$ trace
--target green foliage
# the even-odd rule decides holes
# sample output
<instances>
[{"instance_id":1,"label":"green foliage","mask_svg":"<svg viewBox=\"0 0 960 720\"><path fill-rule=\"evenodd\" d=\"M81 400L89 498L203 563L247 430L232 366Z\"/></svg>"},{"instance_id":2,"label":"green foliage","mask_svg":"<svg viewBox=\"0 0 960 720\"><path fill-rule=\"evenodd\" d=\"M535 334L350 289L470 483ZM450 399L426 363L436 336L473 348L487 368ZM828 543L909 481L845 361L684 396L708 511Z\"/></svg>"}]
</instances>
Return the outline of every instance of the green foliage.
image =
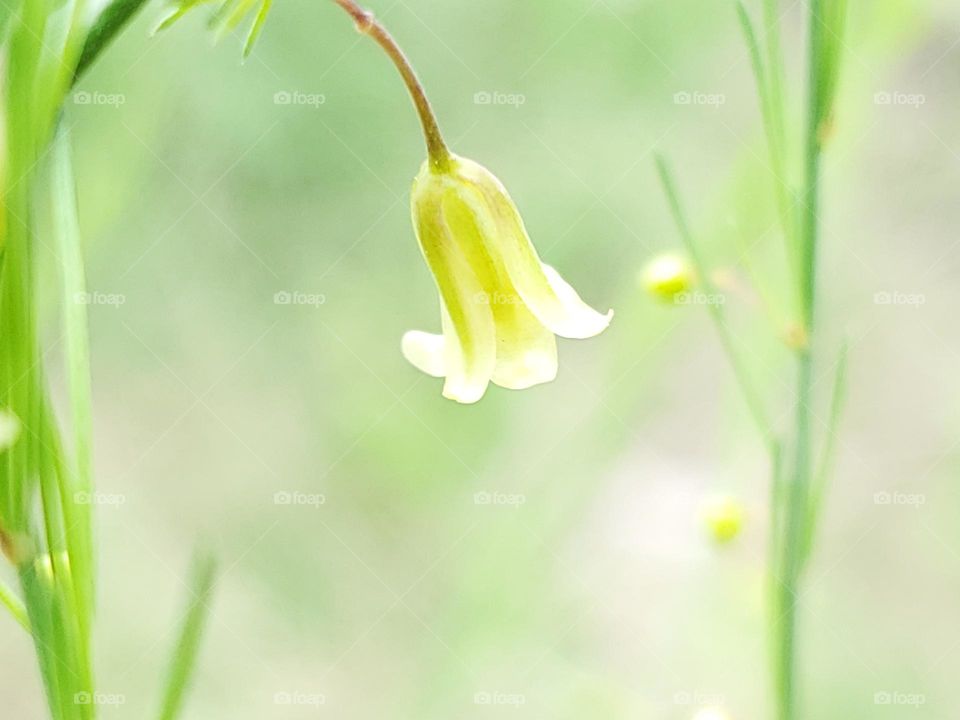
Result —
<instances>
[{"instance_id":1,"label":"green foliage","mask_svg":"<svg viewBox=\"0 0 960 720\"><path fill-rule=\"evenodd\" d=\"M145 4L147 0L115 0L104 8L87 34L74 74L74 79L79 78L93 63L100 54L106 48L137 14Z\"/></svg>"},{"instance_id":2,"label":"green foliage","mask_svg":"<svg viewBox=\"0 0 960 720\"><path fill-rule=\"evenodd\" d=\"M160 713L159 720L175 720L181 713L199 650L201 640L208 616L215 575L215 562L211 556L199 553L193 559L187 606L177 642L172 654Z\"/></svg>"},{"instance_id":3,"label":"green foliage","mask_svg":"<svg viewBox=\"0 0 960 720\"><path fill-rule=\"evenodd\" d=\"M0 399L0 544L19 577L20 593L0 584L0 604L32 636L52 720L92 720L96 713L92 637L96 589L93 534L93 482L90 372L83 258L69 134L60 122L64 97L79 72L97 56L140 5L124 1L107 7L90 36L83 22L85 7L82 0L51 8L44 0L24 0L18 11L2 18L10 33L2 42L5 98L4 151L0 187L4 188L0 241ZM69 442L65 442L55 419L45 377L39 310L46 302L44 277L50 272L40 248L51 248L60 279L57 303L62 315L69 411ZM180 700L192 662L178 674ZM188 637L194 645L200 634L191 629ZM199 587L205 599L208 587Z\"/></svg>"},{"instance_id":4,"label":"green foliage","mask_svg":"<svg viewBox=\"0 0 960 720\"><path fill-rule=\"evenodd\" d=\"M157 26L155 31L159 32L168 28L194 9L203 6L216 5L215 9L210 18L208 24L218 40L223 36L236 30L243 21L253 15L245 37L243 52L244 59L251 53L262 31L273 0L178 0L173 7Z\"/></svg>"}]
</instances>

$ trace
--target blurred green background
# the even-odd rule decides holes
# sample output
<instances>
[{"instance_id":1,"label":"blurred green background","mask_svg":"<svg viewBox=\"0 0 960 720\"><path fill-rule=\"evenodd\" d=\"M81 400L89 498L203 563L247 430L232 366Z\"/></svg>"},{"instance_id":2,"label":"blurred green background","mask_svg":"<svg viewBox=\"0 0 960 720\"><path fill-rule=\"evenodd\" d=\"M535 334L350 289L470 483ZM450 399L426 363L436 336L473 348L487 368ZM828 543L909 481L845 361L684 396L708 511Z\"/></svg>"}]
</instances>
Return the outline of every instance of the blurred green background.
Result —
<instances>
[{"instance_id":1,"label":"blurred green background","mask_svg":"<svg viewBox=\"0 0 960 720\"><path fill-rule=\"evenodd\" d=\"M253 56L241 65L239 35L212 47L200 11L159 37L148 36L162 9L152 5L84 80L67 113L74 130L90 289L96 419L100 547L99 686L125 703L101 708L104 718L146 717L153 708L180 611L190 550L198 536L216 547L223 573L188 717L247 719L692 718L700 705L723 705L734 720L769 717L764 598L768 468L703 309L660 306L640 292L636 276L647 259L678 244L652 168L654 148L671 156L698 234L728 284L737 333L778 417L785 422L793 390L782 303L767 311L746 278L741 250L746 246L773 296L783 301L785 283L752 78L732 6L727 0L370 1L417 65L453 149L492 168L510 190L540 251L594 306L618 313L609 331L590 342L562 342L559 380L519 394L493 388L478 406L462 407L440 398L440 383L408 367L398 348L405 329L439 329L437 297L410 228L407 190L424 156L415 114L392 66L331 2L277 2ZM955 718L960 664L958 438L960 155L960 11L952 0L874 0L851 3L851 33L836 134L826 163L821 396L826 403L835 351L846 337L851 347L850 395L835 478L802 608L803 698L808 718ZM0 716L17 720L45 717L30 641L10 622L0 623ZM702 526L702 504L713 493L735 494L749 509L744 536L723 549L711 545ZM790 57L800 58L804 2L782 4ZM921 305L883 304L876 293L919 294ZM314 305L277 304L276 293L315 294ZM723 102L685 104L679 93L719 95ZM792 100L800 98L802 67L791 61ZM58 362L56 325L49 323L50 367Z\"/></svg>"}]
</instances>

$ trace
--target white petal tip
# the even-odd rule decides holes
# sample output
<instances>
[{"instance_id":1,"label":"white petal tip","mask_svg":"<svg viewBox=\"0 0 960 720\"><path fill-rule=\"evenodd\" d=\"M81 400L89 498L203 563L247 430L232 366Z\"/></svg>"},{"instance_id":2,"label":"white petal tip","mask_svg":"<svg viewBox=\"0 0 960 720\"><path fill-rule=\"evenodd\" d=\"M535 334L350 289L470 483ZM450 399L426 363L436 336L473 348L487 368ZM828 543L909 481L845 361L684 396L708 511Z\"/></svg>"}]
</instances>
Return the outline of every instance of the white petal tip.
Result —
<instances>
[{"instance_id":1,"label":"white petal tip","mask_svg":"<svg viewBox=\"0 0 960 720\"><path fill-rule=\"evenodd\" d=\"M419 331L409 331L403 335L401 342L402 355L417 369L433 377L444 377L446 373L444 359L444 336Z\"/></svg>"},{"instance_id":2,"label":"white petal tip","mask_svg":"<svg viewBox=\"0 0 960 720\"><path fill-rule=\"evenodd\" d=\"M498 364L492 379L495 384L506 389L517 390L523 390L541 384L552 382L557 377L558 365L556 353L531 351L524 354L519 362Z\"/></svg>"},{"instance_id":3,"label":"white petal tip","mask_svg":"<svg viewBox=\"0 0 960 720\"><path fill-rule=\"evenodd\" d=\"M481 387L477 385L467 385L455 384L448 381L445 385L443 391L443 397L464 405L474 404L480 401L486 392L486 386Z\"/></svg>"},{"instance_id":4,"label":"white petal tip","mask_svg":"<svg viewBox=\"0 0 960 720\"><path fill-rule=\"evenodd\" d=\"M588 313L580 313L576 316L568 318L565 322L558 324L554 330L557 335L569 339L586 339L594 337L605 331L609 327L615 312L611 309L605 314L592 310Z\"/></svg>"}]
</instances>

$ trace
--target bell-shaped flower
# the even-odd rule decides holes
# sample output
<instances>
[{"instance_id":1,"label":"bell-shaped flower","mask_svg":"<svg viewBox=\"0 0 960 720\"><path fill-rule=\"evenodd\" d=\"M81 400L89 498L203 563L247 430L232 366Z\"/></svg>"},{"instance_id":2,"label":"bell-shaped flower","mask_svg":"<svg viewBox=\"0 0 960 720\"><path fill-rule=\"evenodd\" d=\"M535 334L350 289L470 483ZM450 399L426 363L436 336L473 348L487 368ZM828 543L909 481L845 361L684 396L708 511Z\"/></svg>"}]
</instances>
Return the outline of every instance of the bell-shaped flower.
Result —
<instances>
[{"instance_id":1,"label":"bell-shaped flower","mask_svg":"<svg viewBox=\"0 0 960 720\"><path fill-rule=\"evenodd\" d=\"M439 290L442 334L411 331L403 336L402 352L413 365L430 375L445 378L443 396L464 403L478 402L491 382L509 389L521 389L553 380L557 373L556 335L569 338L589 338L605 330L613 313L601 314L589 307L554 269L542 263L528 236L516 207L501 182L482 166L449 152L424 89L407 57L383 25L353 0L334 0L353 18L358 31L371 37L394 63L409 91L422 125L429 157L414 182L412 193L413 222L421 249Z\"/></svg>"},{"instance_id":2,"label":"bell-shaped flower","mask_svg":"<svg viewBox=\"0 0 960 720\"><path fill-rule=\"evenodd\" d=\"M480 164L453 154L440 166L428 160L414 182L412 194L413 223L422 252L435 280L440 296L442 335L410 330L402 339L402 352L413 365L429 375L445 378L443 396L464 403L474 403L483 396L490 382L508 389L522 389L554 380L558 370L556 336L581 339L597 335L609 325L613 312L601 314L583 302L574 289L551 267L542 263L527 233L518 210L500 181Z\"/></svg>"}]
</instances>

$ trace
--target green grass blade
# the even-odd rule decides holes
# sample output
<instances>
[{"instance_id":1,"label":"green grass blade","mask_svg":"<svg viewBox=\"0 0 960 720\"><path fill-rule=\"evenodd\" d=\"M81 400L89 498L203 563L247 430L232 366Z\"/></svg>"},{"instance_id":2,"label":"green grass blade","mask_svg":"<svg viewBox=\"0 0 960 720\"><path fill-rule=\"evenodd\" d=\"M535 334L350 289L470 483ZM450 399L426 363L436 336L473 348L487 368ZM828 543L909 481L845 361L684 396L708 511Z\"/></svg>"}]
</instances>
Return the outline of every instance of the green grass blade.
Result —
<instances>
[{"instance_id":1,"label":"green grass blade","mask_svg":"<svg viewBox=\"0 0 960 720\"><path fill-rule=\"evenodd\" d=\"M54 602L49 575L40 562L29 561L20 566L19 575L29 616L38 663L48 704L53 720L68 717L60 680L61 674L58 660L62 652L62 644L59 639L54 618Z\"/></svg>"},{"instance_id":2,"label":"green grass blade","mask_svg":"<svg viewBox=\"0 0 960 720\"><path fill-rule=\"evenodd\" d=\"M53 227L56 235L61 271L65 351L73 433L73 483L65 483L63 503L67 515L68 549L73 576L77 582L77 596L85 639L89 637L89 621L92 616L95 593L94 587L92 509L88 502L77 503L77 493L88 499L93 488L92 471L92 414L87 305L77 300L86 293L86 287L69 134L62 128L55 138L52 154L52 191Z\"/></svg>"},{"instance_id":3,"label":"green grass blade","mask_svg":"<svg viewBox=\"0 0 960 720\"><path fill-rule=\"evenodd\" d=\"M15 620L29 633L31 630L28 613L24 604L7 585L0 581L0 602L10 613Z\"/></svg>"},{"instance_id":4,"label":"green grass blade","mask_svg":"<svg viewBox=\"0 0 960 720\"><path fill-rule=\"evenodd\" d=\"M252 51L255 44L261 33L272 5L272 0L263 0L259 10L250 29L244 46L243 55L244 58L248 57Z\"/></svg>"},{"instance_id":5,"label":"green grass blade","mask_svg":"<svg viewBox=\"0 0 960 720\"><path fill-rule=\"evenodd\" d=\"M765 443L772 451L776 443L772 426L767 416L762 397L752 381L750 373L744 364L731 333L721 303L708 303L707 308L713 321L753 420ZM664 158L658 154L655 160L659 177L670 207L674 221L698 277L698 281L709 295L718 295L711 279L708 267L702 255L691 231L681 204L673 177Z\"/></svg>"},{"instance_id":6,"label":"green grass blade","mask_svg":"<svg viewBox=\"0 0 960 720\"><path fill-rule=\"evenodd\" d=\"M769 114L770 110L768 89L766 75L766 70L753 23L745 6L741 0L737 0L736 4L737 14L748 50L763 114L765 123L769 122Z\"/></svg>"},{"instance_id":7,"label":"green grass blade","mask_svg":"<svg viewBox=\"0 0 960 720\"><path fill-rule=\"evenodd\" d=\"M146 0L113 0L98 16L85 40L73 77L74 83L87 70L103 51L129 23L146 4Z\"/></svg>"},{"instance_id":8,"label":"green grass blade","mask_svg":"<svg viewBox=\"0 0 960 720\"><path fill-rule=\"evenodd\" d=\"M847 394L848 347L845 343L841 349L837 363L826 430L826 438L812 483L804 555L810 555L820 516L820 512L826 493L836 456L837 437Z\"/></svg>"},{"instance_id":9,"label":"green grass blade","mask_svg":"<svg viewBox=\"0 0 960 720\"><path fill-rule=\"evenodd\" d=\"M175 720L181 713L198 654L200 643L209 613L209 603L213 590L215 571L215 562L209 555L197 554L194 559L191 573L190 596L177 644L172 656L167 678L161 710L157 720Z\"/></svg>"}]
</instances>

